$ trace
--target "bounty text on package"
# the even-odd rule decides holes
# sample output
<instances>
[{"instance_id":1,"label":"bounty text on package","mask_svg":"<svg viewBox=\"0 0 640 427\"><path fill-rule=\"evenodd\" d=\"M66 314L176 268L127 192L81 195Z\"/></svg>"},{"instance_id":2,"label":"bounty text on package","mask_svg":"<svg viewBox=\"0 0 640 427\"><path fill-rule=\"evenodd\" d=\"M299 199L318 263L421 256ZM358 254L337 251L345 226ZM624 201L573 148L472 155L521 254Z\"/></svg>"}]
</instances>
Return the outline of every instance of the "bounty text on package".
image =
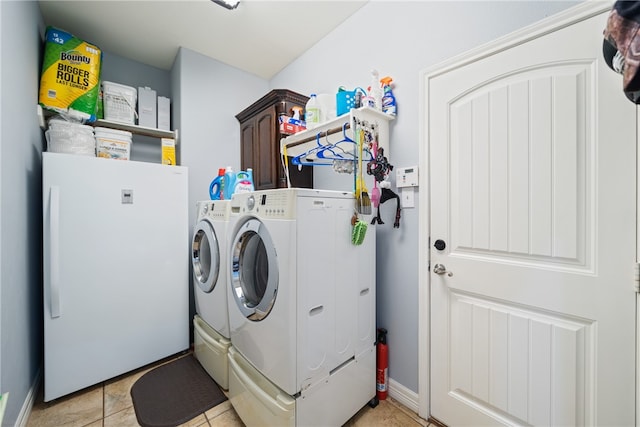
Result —
<instances>
[{"instance_id":1,"label":"bounty text on package","mask_svg":"<svg viewBox=\"0 0 640 427\"><path fill-rule=\"evenodd\" d=\"M79 119L89 121L95 121L97 102L100 87L99 83L101 67L101 50L97 47L78 38L64 31L49 27L46 32L43 65L40 84L39 97L39 102L42 107Z\"/></svg>"}]
</instances>

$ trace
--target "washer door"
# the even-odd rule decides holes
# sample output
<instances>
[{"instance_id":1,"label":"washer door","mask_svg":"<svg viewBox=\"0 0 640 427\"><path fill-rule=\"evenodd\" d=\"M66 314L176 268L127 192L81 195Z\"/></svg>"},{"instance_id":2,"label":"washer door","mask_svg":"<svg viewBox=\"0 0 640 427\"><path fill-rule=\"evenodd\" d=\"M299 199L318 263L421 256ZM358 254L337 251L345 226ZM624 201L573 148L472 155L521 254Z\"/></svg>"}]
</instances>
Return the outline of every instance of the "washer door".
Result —
<instances>
[{"instance_id":1,"label":"washer door","mask_svg":"<svg viewBox=\"0 0 640 427\"><path fill-rule=\"evenodd\" d=\"M231 247L231 291L238 307L243 315L248 319L254 321L260 321L266 317L273 307L277 293L279 274L276 252L270 235L265 225L256 218L249 218L240 228L233 239Z\"/></svg>"},{"instance_id":2,"label":"washer door","mask_svg":"<svg viewBox=\"0 0 640 427\"><path fill-rule=\"evenodd\" d=\"M208 293L212 291L218 279L220 267L220 253L219 242L211 225L208 221L202 220L195 226L192 241L192 264L196 283L203 292Z\"/></svg>"}]
</instances>

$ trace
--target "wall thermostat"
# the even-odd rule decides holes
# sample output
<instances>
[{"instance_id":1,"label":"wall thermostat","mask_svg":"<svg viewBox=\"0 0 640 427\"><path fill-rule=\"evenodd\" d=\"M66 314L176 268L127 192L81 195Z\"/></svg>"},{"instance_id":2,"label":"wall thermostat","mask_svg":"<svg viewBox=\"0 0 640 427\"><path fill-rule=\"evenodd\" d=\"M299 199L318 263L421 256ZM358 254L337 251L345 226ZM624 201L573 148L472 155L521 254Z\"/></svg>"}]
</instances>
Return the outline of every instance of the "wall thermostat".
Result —
<instances>
[{"instance_id":1,"label":"wall thermostat","mask_svg":"<svg viewBox=\"0 0 640 427\"><path fill-rule=\"evenodd\" d=\"M409 187L418 187L418 166L414 166L412 167L396 168L396 188Z\"/></svg>"}]
</instances>

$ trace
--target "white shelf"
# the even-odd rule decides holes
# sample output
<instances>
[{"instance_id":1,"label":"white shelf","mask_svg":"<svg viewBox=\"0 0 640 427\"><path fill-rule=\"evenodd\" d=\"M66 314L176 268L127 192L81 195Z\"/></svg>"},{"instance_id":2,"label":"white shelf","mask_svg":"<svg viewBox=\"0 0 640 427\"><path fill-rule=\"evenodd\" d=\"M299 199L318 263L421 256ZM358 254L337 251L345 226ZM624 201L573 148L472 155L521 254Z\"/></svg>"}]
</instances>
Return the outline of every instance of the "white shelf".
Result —
<instances>
[{"instance_id":1,"label":"white shelf","mask_svg":"<svg viewBox=\"0 0 640 427\"><path fill-rule=\"evenodd\" d=\"M124 123L100 119L99 119L89 124L95 127L101 127L112 128L112 129L128 131L134 134L148 136L158 138L173 138L177 142L177 131L169 131Z\"/></svg>"},{"instance_id":2,"label":"white shelf","mask_svg":"<svg viewBox=\"0 0 640 427\"><path fill-rule=\"evenodd\" d=\"M295 157L308 153L319 145L327 145L338 142L343 138L342 130L345 125L350 126L355 118L362 122L369 124L375 124L378 132L378 146L384 149L385 156L389 158L389 122L396 117L368 107L362 107L357 109L353 109L348 113L323 123L316 127L299 132L282 139L280 145L281 153L285 153L289 157ZM315 161L322 161L315 154L312 153L304 157L310 166ZM349 138L353 139L353 132L349 127L346 131Z\"/></svg>"},{"instance_id":3,"label":"white shelf","mask_svg":"<svg viewBox=\"0 0 640 427\"><path fill-rule=\"evenodd\" d=\"M96 127L103 127L131 132L132 134L148 136L158 138L174 138L176 146L178 143L178 130L171 131L163 130L113 121L101 119L99 119L94 122L86 124ZM41 128L46 130L46 119L54 115L55 113L45 110L39 105L37 105L37 112Z\"/></svg>"}]
</instances>

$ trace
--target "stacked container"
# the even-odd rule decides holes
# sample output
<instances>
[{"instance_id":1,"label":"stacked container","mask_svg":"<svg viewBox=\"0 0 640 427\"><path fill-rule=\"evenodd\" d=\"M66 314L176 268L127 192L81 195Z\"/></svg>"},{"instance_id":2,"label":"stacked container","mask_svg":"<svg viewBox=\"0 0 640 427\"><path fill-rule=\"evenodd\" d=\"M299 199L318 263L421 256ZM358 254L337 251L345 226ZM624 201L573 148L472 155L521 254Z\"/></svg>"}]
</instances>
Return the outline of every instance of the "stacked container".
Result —
<instances>
[{"instance_id":1,"label":"stacked container","mask_svg":"<svg viewBox=\"0 0 640 427\"><path fill-rule=\"evenodd\" d=\"M137 90L132 87L107 81L102 81L103 95L103 102L104 118L107 120L131 124L135 124L136 107L137 99Z\"/></svg>"},{"instance_id":2,"label":"stacked container","mask_svg":"<svg viewBox=\"0 0 640 427\"><path fill-rule=\"evenodd\" d=\"M108 158L122 160L129 160L130 156L130 149L132 141L132 132L118 130L102 127L95 127L96 152L98 157Z\"/></svg>"},{"instance_id":3,"label":"stacked container","mask_svg":"<svg viewBox=\"0 0 640 427\"><path fill-rule=\"evenodd\" d=\"M63 153L90 156L96 156L96 141L94 137L93 127L71 122L61 119L51 119L49 122L49 127L45 134L47 142L47 148L49 152Z\"/></svg>"}]
</instances>

